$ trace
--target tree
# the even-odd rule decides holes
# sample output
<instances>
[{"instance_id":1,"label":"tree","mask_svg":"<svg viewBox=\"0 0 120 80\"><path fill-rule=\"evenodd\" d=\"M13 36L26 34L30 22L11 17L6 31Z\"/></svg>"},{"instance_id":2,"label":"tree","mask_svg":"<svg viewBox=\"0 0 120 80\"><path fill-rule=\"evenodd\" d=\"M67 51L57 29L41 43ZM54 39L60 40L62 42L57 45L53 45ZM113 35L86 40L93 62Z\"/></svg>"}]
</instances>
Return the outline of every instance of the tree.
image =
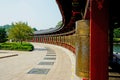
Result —
<instances>
[{"instance_id":1,"label":"tree","mask_svg":"<svg viewBox=\"0 0 120 80\"><path fill-rule=\"evenodd\" d=\"M62 21L59 21L56 26L57 27L59 28L60 27L63 25Z\"/></svg>"},{"instance_id":2,"label":"tree","mask_svg":"<svg viewBox=\"0 0 120 80\"><path fill-rule=\"evenodd\" d=\"M120 28L115 28L113 34L115 39L116 38L120 38Z\"/></svg>"},{"instance_id":3,"label":"tree","mask_svg":"<svg viewBox=\"0 0 120 80\"><path fill-rule=\"evenodd\" d=\"M17 23L12 23L12 26L9 30L8 35L9 39L10 39L21 42L22 45L22 41L27 40L32 38L33 33L33 29L29 26L28 25L27 23L21 22L15 22Z\"/></svg>"},{"instance_id":4,"label":"tree","mask_svg":"<svg viewBox=\"0 0 120 80\"><path fill-rule=\"evenodd\" d=\"M32 31L37 31L37 29L35 28L31 28L34 30Z\"/></svg>"},{"instance_id":5,"label":"tree","mask_svg":"<svg viewBox=\"0 0 120 80\"><path fill-rule=\"evenodd\" d=\"M7 35L5 29L6 28L0 28L0 43L3 42L7 41Z\"/></svg>"}]
</instances>

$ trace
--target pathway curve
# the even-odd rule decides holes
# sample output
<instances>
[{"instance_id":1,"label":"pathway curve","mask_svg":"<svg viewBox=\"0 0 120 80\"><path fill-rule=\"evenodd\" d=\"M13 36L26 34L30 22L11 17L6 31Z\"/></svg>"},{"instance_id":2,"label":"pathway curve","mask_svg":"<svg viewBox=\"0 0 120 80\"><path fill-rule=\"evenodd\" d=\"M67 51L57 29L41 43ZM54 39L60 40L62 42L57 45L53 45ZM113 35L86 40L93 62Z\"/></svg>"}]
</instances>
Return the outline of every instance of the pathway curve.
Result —
<instances>
[{"instance_id":1,"label":"pathway curve","mask_svg":"<svg viewBox=\"0 0 120 80\"><path fill-rule=\"evenodd\" d=\"M31 52L21 51L5 51L0 50L1 54L2 52L18 54L18 56L3 58L0 59L0 80L78 80L78 79L75 75L75 55L70 51L62 47L54 45L38 43L31 43L35 46L35 50Z\"/></svg>"}]
</instances>

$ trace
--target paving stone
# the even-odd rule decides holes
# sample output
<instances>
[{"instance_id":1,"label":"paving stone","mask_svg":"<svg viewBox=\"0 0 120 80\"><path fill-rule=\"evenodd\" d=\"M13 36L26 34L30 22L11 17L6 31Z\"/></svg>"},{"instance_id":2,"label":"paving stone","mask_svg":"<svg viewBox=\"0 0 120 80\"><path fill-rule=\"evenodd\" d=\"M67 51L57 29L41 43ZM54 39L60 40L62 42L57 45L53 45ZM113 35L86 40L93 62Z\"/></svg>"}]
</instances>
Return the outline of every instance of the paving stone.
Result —
<instances>
[{"instance_id":1,"label":"paving stone","mask_svg":"<svg viewBox=\"0 0 120 80\"><path fill-rule=\"evenodd\" d=\"M53 52L47 52L47 54L56 54Z\"/></svg>"},{"instance_id":2,"label":"paving stone","mask_svg":"<svg viewBox=\"0 0 120 80\"><path fill-rule=\"evenodd\" d=\"M51 70L50 69L46 69L40 68L42 69L38 68L34 68L27 73L29 74L49 74L47 73Z\"/></svg>"},{"instance_id":3,"label":"paving stone","mask_svg":"<svg viewBox=\"0 0 120 80\"><path fill-rule=\"evenodd\" d=\"M51 58L45 57L44 60L56 60L56 58Z\"/></svg>"},{"instance_id":4,"label":"paving stone","mask_svg":"<svg viewBox=\"0 0 120 80\"><path fill-rule=\"evenodd\" d=\"M47 51L47 49L45 48L36 48L33 50L42 51Z\"/></svg>"},{"instance_id":5,"label":"paving stone","mask_svg":"<svg viewBox=\"0 0 120 80\"><path fill-rule=\"evenodd\" d=\"M53 62L41 62L37 65L53 65L55 63Z\"/></svg>"},{"instance_id":6,"label":"paving stone","mask_svg":"<svg viewBox=\"0 0 120 80\"><path fill-rule=\"evenodd\" d=\"M53 54L51 55L47 54L46 56L57 56Z\"/></svg>"}]
</instances>

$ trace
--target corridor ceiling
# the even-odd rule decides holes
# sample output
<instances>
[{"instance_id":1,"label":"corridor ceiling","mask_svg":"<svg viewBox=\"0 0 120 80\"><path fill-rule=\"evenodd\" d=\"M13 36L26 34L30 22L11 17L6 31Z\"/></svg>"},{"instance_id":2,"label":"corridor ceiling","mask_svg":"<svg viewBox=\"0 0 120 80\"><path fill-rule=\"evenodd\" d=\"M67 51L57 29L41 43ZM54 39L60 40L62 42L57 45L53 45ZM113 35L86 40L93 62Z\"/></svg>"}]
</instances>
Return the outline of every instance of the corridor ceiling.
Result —
<instances>
[{"instance_id":1,"label":"corridor ceiling","mask_svg":"<svg viewBox=\"0 0 120 80\"><path fill-rule=\"evenodd\" d=\"M73 31L74 33L75 27L75 21L77 20L81 20L82 19L84 14L87 1L88 0L56 0L57 3L59 8L62 15L63 26L62 24L62 26L58 28L54 28L45 30L37 31L33 34L37 35L41 35L44 34L42 35L54 34L67 33L65 32Z\"/></svg>"}]
</instances>

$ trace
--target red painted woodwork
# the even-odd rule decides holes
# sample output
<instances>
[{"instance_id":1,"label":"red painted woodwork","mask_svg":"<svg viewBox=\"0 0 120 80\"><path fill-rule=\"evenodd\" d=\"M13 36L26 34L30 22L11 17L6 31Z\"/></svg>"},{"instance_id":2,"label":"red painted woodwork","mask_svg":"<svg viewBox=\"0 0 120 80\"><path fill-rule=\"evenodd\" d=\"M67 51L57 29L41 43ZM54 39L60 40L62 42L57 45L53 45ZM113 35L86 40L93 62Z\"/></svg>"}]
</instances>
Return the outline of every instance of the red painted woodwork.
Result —
<instances>
[{"instance_id":1,"label":"red painted woodwork","mask_svg":"<svg viewBox=\"0 0 120 80\"><path fill-rule=\"evenodd\" d=\"M109 22L108 15L109 17L108 10L108 5L109 1L107 0L105 0L102 6L104 6L100 9L98 9L98 2L97 4L96 0L91 0L90 5L91 9L90 16L90 80L108 80L108 27L109 27L108 23L109 25L108 20Z\"/></svg>"},{"instance_id":2,"label":"red painted woodwork","mask_svg":"<svg viewBox=\"0 0 120 80\"><path fill-rule=\"evenodd\" d=\"M89 80L84 78L83 78L82 80Z\"/></svg>"},{"instance_id":3,"label":"red painted woodwork","mask_svg":"<svg viewBox=\"0 0 120 80\"><path fill-rule=\"evenodd\" d=\"M38 37L36 37L36 42L38 42Z\"/></svg>"}]
</instances>

